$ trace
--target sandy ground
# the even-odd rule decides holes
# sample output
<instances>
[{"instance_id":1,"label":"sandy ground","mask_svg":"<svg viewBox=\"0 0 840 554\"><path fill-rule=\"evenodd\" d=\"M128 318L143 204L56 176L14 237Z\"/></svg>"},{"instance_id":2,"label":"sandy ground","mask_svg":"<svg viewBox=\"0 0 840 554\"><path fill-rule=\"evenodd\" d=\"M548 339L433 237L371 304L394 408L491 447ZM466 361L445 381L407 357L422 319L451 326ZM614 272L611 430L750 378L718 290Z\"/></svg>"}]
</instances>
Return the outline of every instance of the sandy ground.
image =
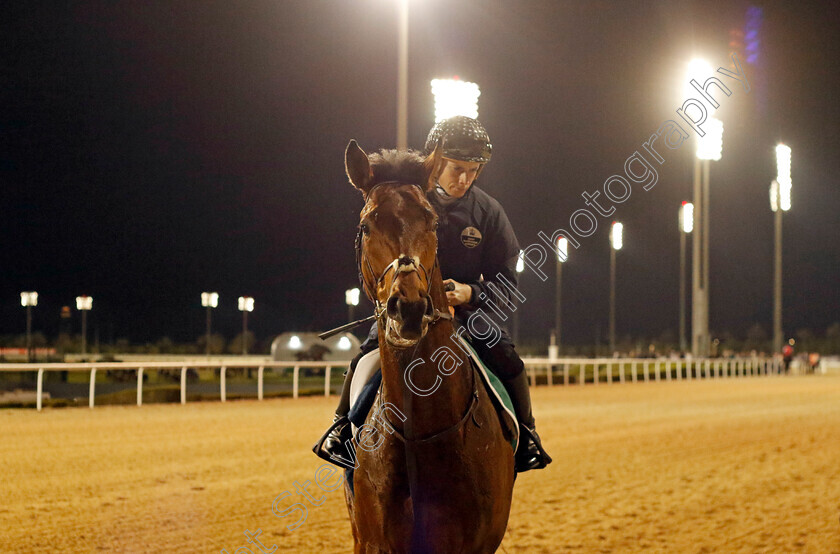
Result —
<instances>
[{"instance_id":1,"label":"sandy ground","mask_svg":"<svg viewBox=\"0 0 840 554\"><path fill-rule=\"evenodd\" d=\"M840 553L840 376L807 376L575 387L540 387L532 391L539 429L555 462L548 469L522 475L517 482L509 528L501 550L508 552L797 552ZM284 528L293 518L279 519L271 513L272 500L296 482L312 481L320 462L308 450L330 418L336 399L306 399L113 407L0 411L0 552L219 552L224 548L231 554L246 543L243 531L262 529L261 541L284 552L349 552L352 546L342 492L329 493L321 506L309 507L307 521L292 532Z\"/></svg>"}]
</instances>

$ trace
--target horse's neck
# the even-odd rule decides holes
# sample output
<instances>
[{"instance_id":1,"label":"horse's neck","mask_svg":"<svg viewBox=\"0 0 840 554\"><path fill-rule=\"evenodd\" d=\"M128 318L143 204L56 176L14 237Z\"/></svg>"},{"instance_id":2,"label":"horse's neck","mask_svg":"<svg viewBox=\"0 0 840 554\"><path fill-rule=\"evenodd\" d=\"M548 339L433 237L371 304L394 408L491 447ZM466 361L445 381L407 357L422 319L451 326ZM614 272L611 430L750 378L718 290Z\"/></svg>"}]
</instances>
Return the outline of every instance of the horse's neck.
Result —
<instances>
[{"instance_id":1,"label":"horse's neck","mask_svg":"<svg viewBox=\"0 0 840 554\"><path fill-rule=\"evenodd\" d=\"M415 348L403 349L394 349L384 343L384 332L380 327L380 340L384 397L386 401L398 407L408 418L403 425L408 438L420 438L448 428L462 418L472 399L474 378L470 363L461 347L451 322L445 319L441 319L430 326L426 335ZM439 271L435 270L430 293L436 308L445 313L449 310ZM444 375L440 369L450 370L457 359L457 369L450 375ZM415 392L406 383L407 370L415 387Z\"/></svg>"}]
</instances>

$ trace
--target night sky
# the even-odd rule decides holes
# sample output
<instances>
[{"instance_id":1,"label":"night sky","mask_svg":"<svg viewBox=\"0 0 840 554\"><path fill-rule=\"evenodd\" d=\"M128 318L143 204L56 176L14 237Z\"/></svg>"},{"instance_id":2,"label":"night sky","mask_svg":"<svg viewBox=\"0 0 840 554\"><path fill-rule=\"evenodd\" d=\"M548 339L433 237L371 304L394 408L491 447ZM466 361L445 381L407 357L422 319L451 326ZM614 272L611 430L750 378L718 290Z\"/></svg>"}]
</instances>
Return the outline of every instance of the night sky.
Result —
<instances>
[{"instance_id":1,"label":"night sky","mask_svg":"<svg viewBox=\"0 0 840 554\"><path fill-rule=\"evenodd\" d=\"M249 324L260 340L290 330L323 330L345 322L344 290L357 285L352 244L362 200L344 176L343 149L353 137L368 151L395 145L397 9L394 0L205 1L197 2L14 2L1 8L0 171L3 195L0 204L0 334L23 334L26 314L18 301L20 290L39 291L33 329L56 336L61 308L80 294L94 296L89 328L104 342L123 337L136 342L166 337L191 342L205 331L200 292L220 292L213 328L232 338L242 326L235 298L250 294L257 302ZM775 175L774 145L782 140L792 148L793 209L784 216L785 333L808 327L820 334L840 316L840 230L838 74L840 15L833 2L756 2L762 10L757 62L747 65L736 31L743 33L750 2L477 1L411 0L409 63L409 145L420 148L434 119L429 80L457 75L480 85L479 116L493 140L494 154L478 184L502 203L523 246L567 223L571 213L584 206L581 192L597 190L684 101L685 65L693 56L702 56L715 68L730 65L729 51L738 51L752 88L749 93L729 79L733 93L716 114L725 124L723 160L711 163L711 330L743 336L755 321L771 332L772 318L773 221L767 188ZM617 334L649 337L677 327L679 243L677 209L691 194L693 141L665 154L657 185L647 193L638 186L614 216L625 224L625 247L618 253ZM606 336L609 282L608 219L601 219L599 228L564 265L564 337L568 342L591 343ZM554 284L523 272L523 336L545 338L553 321Z\"/></svg>"}]
</instances>

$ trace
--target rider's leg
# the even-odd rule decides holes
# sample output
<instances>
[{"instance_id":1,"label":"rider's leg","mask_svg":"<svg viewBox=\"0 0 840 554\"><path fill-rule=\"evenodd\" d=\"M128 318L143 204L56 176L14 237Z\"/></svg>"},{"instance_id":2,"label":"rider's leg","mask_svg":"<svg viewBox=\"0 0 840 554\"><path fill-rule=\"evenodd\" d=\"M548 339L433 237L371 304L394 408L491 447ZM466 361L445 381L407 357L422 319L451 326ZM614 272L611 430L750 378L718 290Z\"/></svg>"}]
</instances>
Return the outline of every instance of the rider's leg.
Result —
<instances>
[{"instance_id":1,"label":"rider's leg","mask_svg":"<svg viewBox=\"0 0 840 554\"><path fill-rule=\"evenodd\" d=\"M521 425L520 441L516 456L516 470L520 472L544 467L553 460L543 448L535 428L535 420L532 412L529 385L523 363L507 333L503 332L501 338L491 346L473 337L472 343L481 358L492 372L499 377L511 399L517 419Z\"/></svg>"},{"instance_id":2,"label":"rider's leg","mask_svg":"<svg viewBox=\"0 0 840 554\"><path fill-rule=\"evenodd\" d=\"M366 354L378 348L378 327L374 321L365 341L361 344L359 353L355 356L346 372L341 395L332 424L313 448L315 454L326 460L348 468L350 467L336 460L336 455L346 457L345 443L352 438L352 430L347 418L350 408L350 389L353 375L359 361Z\"/></svg>"}]
</instances>

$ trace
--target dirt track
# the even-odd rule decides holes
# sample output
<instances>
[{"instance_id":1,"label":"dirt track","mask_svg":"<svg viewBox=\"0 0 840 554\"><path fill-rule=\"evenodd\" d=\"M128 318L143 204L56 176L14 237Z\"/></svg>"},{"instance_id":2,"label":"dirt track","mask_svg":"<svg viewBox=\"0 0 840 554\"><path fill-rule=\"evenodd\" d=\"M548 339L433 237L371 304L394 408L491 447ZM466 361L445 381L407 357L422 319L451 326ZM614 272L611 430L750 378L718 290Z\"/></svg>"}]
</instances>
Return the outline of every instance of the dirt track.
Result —
<instances>
[{"instance_id":1,"label":"dirt track","mask_svg":"<svg viewBox=\"0 0 840 554\"><path fill-rule=\"evenodd\" d=\"M710 381L538 388L533 391L538 427L555 461L547 470L521 475L517 482L510 524L502 548L508 552L840 552L840 376L734 379ZM282 550L321 553L350 551L351 539L342 492L328 493L324 504L310 508L306 522L293 532L284 529L295 517L280 520L270 512L273 499L296 482L312 481L319 462L308 449L330 418L336 399L310 399L116 407L0 411L0 499L0 552L219 552L223 547L231 554L246 543L243 531L262 529L261 540Z\"/></svg>"}]
</instances>

